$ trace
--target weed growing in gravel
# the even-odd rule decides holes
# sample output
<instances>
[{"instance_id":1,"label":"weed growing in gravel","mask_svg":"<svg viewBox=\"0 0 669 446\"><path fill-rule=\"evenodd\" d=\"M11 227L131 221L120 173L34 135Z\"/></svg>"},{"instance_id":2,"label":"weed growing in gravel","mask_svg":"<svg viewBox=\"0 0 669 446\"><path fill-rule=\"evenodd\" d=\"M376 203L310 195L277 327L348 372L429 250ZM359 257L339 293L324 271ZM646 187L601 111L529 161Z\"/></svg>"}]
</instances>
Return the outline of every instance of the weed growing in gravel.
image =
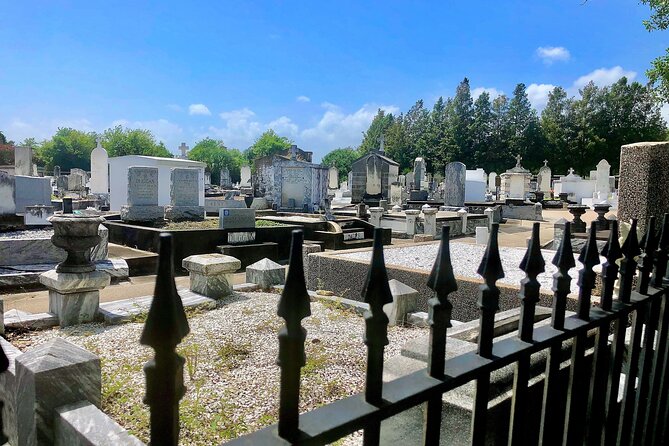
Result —
<instances>
[{"instance_id":1,"label":"weed growing in gravel","mask_svg":"<svg viewBox=\"0 0 669 446\"><path fill-rule=\"evenodd\" d=\"M239 367L242 361L250 355L252 351L252 347L250 343L236 343L233 341L224 341L222 346L217 351L218 364L222 368L229 370Z\"/></svg>"}]
</instances>

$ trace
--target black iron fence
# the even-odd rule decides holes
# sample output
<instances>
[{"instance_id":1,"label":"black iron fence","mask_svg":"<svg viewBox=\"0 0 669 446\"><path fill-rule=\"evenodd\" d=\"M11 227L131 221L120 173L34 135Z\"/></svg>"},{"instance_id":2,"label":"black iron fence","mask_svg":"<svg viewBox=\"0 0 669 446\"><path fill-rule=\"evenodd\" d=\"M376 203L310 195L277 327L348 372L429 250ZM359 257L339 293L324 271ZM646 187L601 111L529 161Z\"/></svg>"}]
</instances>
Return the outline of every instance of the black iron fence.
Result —
<instances>
[{"instance_id":1,"label":"black iron fence","mask_svg":"<svg viewBox=\"0 0 669 446\"><path fill-rule=\"evenodd\" d=\"M449 294L458 289L450 259L448 226L443 228L440 250L427 284L436 294L428 301L430 334L427 368L385 383L382 378L388 321L382 307L392 301L384 260L380 229L376 230L373 255L362 297L370 306L364 316L366 327L363 341L367 346L367 365L365 391L300 415L298 409L301 369L305 364L305 331L300 322L310 316L310 300L304 280L301 231L293 231L290 262L286 284L278 304L278 315L286 321L279 333L280 401L277 424L227 443L237 445L326 444L363 429L365 445L378 445L382 421L424 403L423 445L439 445L442 431L442 394L474 381L476 389L471 425L471 444L485 444L489 427L486 421L491 391L491 372L515 363L515 371L508 434L508 444L619 444L663 444L667 431L669 384L669 311L667 299L669 232L669 214L665 214L660 237L656 237L655 218L651 218L641 242L637 237L635 220L622 247L618 242L618 226L614 221L607 244L599 254L594 225L578 260L583 265L578 278L578 312L566 318L566 304L571 288L570 270L576 266L567 224L563 241L552 262L559 271L553 275L553 312L550 326L535 327L534 316L541 286L536 277L546 270L539 243L539 224L535 223L529 245L520 266L526 276L520 283L520 317L517 337L494 341L494 318L500 292L496 283L504 274L498 248L498 225L493 225L486 250L478 270L483 279L478 299L480 331L477 350L446 360L447 329L452 326ZM183 374L184 360L174 351L190 329L174 284L170 235L162 235L155 297L140 342L155 349L155 356L145 367L147 385L145 402L150 406L151 445L177 445L179 433L179 402L184 393ZM541 351L547 352L540 417L529 417L530 356ZM565 342L571 343L567 388L558 376L565 363L560 354ZM606 259L601 266L601 294L595 306L591 298L597 275L593 268L600 263L600 254ZM538 426L527 425L534 418Z\"/></svg>"}]
</instances>

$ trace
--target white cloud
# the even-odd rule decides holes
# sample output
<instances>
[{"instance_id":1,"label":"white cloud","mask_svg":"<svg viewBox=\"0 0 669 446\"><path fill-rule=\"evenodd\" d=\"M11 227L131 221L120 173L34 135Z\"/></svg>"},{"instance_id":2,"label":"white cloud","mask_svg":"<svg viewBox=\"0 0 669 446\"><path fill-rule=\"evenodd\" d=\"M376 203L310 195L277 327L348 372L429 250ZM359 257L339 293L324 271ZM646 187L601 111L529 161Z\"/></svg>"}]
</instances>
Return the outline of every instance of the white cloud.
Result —
<instances>
[{"instance_id":1,"label":"white cloud","mask_svg":"<svg viewBox=\"0 0 669 446\"><path fill-rule=\"evenodd\" d=\"M547 104L548 98L549 93L552 92L556 85L548 84L539 84L533 83L528 86L526 90L529 100L532 106L539 111L543 110Z\"/></svg>"},{"instance_id":2,"label":"white cloud","mask_svg":"<svg viewBox=\"0 0 669 446\"><path fill-rule=\"evenodd\" d=\"M223 140L227 147L244 149L251 145L255 139L267 128L255 119L255 113L248 108L244 108L220 113L219 116L225 123L224 127L209 126L208 133Z\"/></svg>"},{"instance_id":3,"label":"white cloud","mask_svg":"<svg viewBox=\"0 0 669 446\"><path fill-rule=\"evenodd\" d=\"M267 127L272 129L278 134L283 136L287 136L293 139L298 133L299 129L298 125L294 123L291 119L285 116L282 116L277 119L267 124Z\"/></svg>"},{"instance_id":4,"label":"white cloud","mask_svg":"<svg viewBox=\"0 0 669 446\"><path fill-rule=\"evenodd\" d=\"M112 122L110 127L114 127L118 125L132 129L142 129L149 130L158 141L162 141L169 150L174 152L178 146L184 133L182 127L165 119L161 119L144 121L131 121L124 119L119 119Z\"/></svg>"},{"instance_id":5,"label":"white cloud","mask_svg":"<svg viewBox=\"0 0 669 446\"><path fill-rule=\"evenodd\" d=\"M202 115L209 116L212 114L211 113L207 106L203 104L199 103L197 104L193 104L189 105L189 115Z\"/></svg>"},{"instance_id":6,"label":"white cloud","mask_svg":"<svg viewBox=\"0 0 669 446\"><path fill-rule=\"evenodd\" d=\"M387 113L399 113L399 108L392 105L388 106L371 104L366 104L356 111L348 114L342 111L340 107L328 102L321 104L326 110L321 118L315 126L303 130L300 134L300 141L304 143L308 150L317 151L323 153L337 147L356 146L361 142L363 132L367 130L379 107Z\"/></svg>"},{"instance_id":7,"label":"white cloud","mask_svg":"<svg viewBox=\"0 0 669 446\"><path fill-rule=\"evenodd\" d=\"M476 100L484 91L488 93L490 97L490 101L504 94L504 92L493 87L488 88L484 87L477 87L471 90L472 99Z\"/></svg>"},{"instance_id":8,"label":"white cloud","mask_svg":"<svg viewBox=\"0 0 669 446\"><path fill-rule=\"evenodd\" d=\"M571 57L570 53L566 48L562 47L552 47L541 47L537 48L536 52L537 56L541 58L545 64L549 65L557 61L568 61Z\"/></svg>"},{"instance_id":9,"label":"white cloud","mask_svg":"<svg viewBox=\"0 0 669 446\"><path fill-rule=\"evenodd\" d=\"M297 103L298 102L307 103L311 101L312 100L308 97L309 96L301 95L296 98Z\"/></svg>"},{"instance_id":10,"label":"white cloud","mask_svg":"<svg viewBox=\"0 0 669 446\"><path fill-rule=\"evenodd\" d=\"M51 138L58 128L71 128L87 132L95 131L91 123L88 119L84 118L65 119L63 120L57 119L34 121L30 121L19 118L16 118L7 124L0 122L0 127L7 139L19 142L27 138L34 138L39 141Z\"/></svg>"},{"instance_id":11,"label":"white cloud","mask_svg":"<svg viewBox=\"0 0 669 446\"><path fill-rule=\"evenodd\" d=\"M624 76L631 82L636 77L637 72L624 70L621 66L616 66L611 68L600 68L580 77L574 82L573 86L576 90L582 88L592 80L596 86L602 87L610 85L614 83Z\"/></svg>"},{"instance_id":12,"label":"white cloud","mask_svg":"<svg viewBox=\"0 0 669 446\"><path fill-rule=\"evenodd\" d=\"M183 110L182 107L176 104L168 104L167 107L169 110L177 112L181 112Z\"/></svg>"}]
</instances>

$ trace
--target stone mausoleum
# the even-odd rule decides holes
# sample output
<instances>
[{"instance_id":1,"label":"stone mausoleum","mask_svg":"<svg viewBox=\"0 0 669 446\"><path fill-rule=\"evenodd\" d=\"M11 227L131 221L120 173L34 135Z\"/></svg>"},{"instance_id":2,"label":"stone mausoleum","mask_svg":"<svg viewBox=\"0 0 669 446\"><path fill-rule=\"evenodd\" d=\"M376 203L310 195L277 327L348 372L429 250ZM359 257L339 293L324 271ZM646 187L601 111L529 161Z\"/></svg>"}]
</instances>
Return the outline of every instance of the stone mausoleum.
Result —
<instances>
[{"instance_id":1,"label":"stone mausoleum","mask_svg":"<svg viewBox=\"0 0 669 446\"><path fill-rule=\"evenodd\" d=\"M351 198L351 203L359 203L364 201L377 202L381 199L390 200L391 184L398 181L399 168L399 164L386 156L383 151L372 151L353 162L351 170L352 175Z\"/></svg>"},{"instance_id":2,"label":"stone mausoleum","mask_svg":"<svg viewBox=\"0 0 669 446\"><path fill-rule=\"evenodd\" d=\"M258 158L254 163L254 196L263 197L272 203L273 208L281 211L296 212L313 212L319 208L327 197L328 189L328 167L311 162L311 152L305 152L292 145L288 155L275 155Z\"/></svg>"}]
</instances>

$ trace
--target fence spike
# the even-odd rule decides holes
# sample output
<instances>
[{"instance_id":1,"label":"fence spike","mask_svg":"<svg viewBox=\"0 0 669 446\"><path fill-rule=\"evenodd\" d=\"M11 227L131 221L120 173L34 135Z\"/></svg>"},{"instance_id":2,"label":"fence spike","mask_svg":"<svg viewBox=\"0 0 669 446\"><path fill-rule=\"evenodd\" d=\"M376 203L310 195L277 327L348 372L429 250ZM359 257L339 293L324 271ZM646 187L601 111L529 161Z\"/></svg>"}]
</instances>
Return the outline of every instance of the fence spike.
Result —
<instances>
[{"instance_id":1,"label":"fence spike","mask_svg":"<svg viewBox=\"0 0 669 446\"><path fill-rule=\"evenodd\" d=\"M553 285L552 289L554 293L552 316L552 327L561 331L564 327L567 297L571 291L571 277L568 271L576 266L571 241L571 222L566 222L561 243L551 263L559 269L553 276Z\"/></svg>"},{"instance_id":2,"label":"fence spike","mask_svg":"<svg viewBox=\"0 0 669 446\"><path fill-rule=\"evenodd\" d=\"M492 343L494 335L494 314L499 308L499 299L500 291L494 282L504 277L504 273L499 253L498 242L499 223L493 223L485 253L477 271L483 278L485 283L480 288L478 303L481 312L478 349L478 354L489 359L492 355Z\"/></svg>"},{"instance_id":3,"label":"fence spike","mask_svg":"<svg viewBox=\"0 0 669 446\"><path fill-rule=\"evenodd\" d=\"M669 247L669 213L664 213L663 222L660 237L655 254L655 268L653 274L653 287L660 288L663 284L663 276L665 275L667 267L667 250Z\"/></svg>"},{"instance_id":4,"label":"fence spike","mask_svg":"<svg viewBox=\"0 0 669 446\"><path fill-rule=\"evenodd\" d=\"M647 293L650 282L650 278L653 267L655 250L657 247L657 240L655 232L655 217L651 216L648 221L646 226L646 230L640 245L643 251L638 260L639 278L637 286L638 291L643 294Z\"/></svg>"},{"instance_id":5,"label":"fence spike","mask_svg":"<svg viewBox=\"0 0 669 446\"><path fill-rule=\"evenodd\" d=\"M9 441L8 437L5 434L3 415L4 405L4 401L0 401L0 444L4 444ZM9 366L9 360L4 351L2 345L0 345L0 374L8 370Z\"/></svg>"},{"instance_id":6,"label":"fence spike","mask_svg":"<svg viewBox=\"0 0 669 446\"><path fill-rule=\"evenodd\" d=\"M578 259L584 266L579 273L579 278L578 282L579 288L579 292L577 318L584 320L589 320L589 315L591 304L591 296L592 290L595 286L596 274L593 270L594 266L600 263L599 254L597 247L596 230L596 225L591 223L588 239L585 245L582 249Z\"/></svg>"},{"instance_id":7,"label":"fence spike","mask_svg":"<svg viewBox=\"0 0 669 446\"><path fill-rule=\"evenodd\" d=\"M615 284L619 268L617 262L622 256L622 250L620 246L618 235L618 221L614 220L610 222L610 231L608 240L602 250L602 256L606 257L606 262L602 266L602 276L603 290L600 302L600 307L606 311L610 311L612 307L612 301Z\"/></svg>"},{"instance_id":8,"label":"fence spike","mask_svg":"<svg viewBox=\"0 0 669 446\"><path fill-rule=\"evenodd\" d=\"M305 283L302 248L303 242L303 230L293 230L292 235L290 256L288 272L284 288L278 303L277 315L284 319L285 323L279 332L279 349L277 364L280 368L280 391L278 433L280 437L292 441L296 441L299 435L299 397L301 368L306 364L305 347L306 331L301 325L302 320L311 315L310 300Z\"/></svg>"},{"instance_id":9,"label":"fence spike","mask_svg":"<svg viewBox=\"0 0 669 446\"><path fill-rule=\"evenodd\" d=\"M628 258L634 258L638 256L641 252L637 234L637 228L638 220L633 218L628 235L623 243L622 248L623 255Z\"/></svg>"},{"instance_id":10,"label":"fence spike","mask_svg":"<svg viewBox=\"0 0 669 446\"><path fill-rule=\"evenodd\" d=\"M174 280L172 237L169 233L160 234L159 263L153 300L140 339L140 344L152 347L156 355L144 365L146 379L146 391L145 402L150 408L150 432L151 444L173 446L178 445L179 429L179 402L185 392L183 381L183 371L184 359L175 352L176 347L190 330L181 299L177 292Z\"/></svg>"},{"instance_id":11,"label":"fence spike","mask_svg":"<svg viewBox=\"0 0 669 446\"><path fill-rule=\"evenodd\" d=\"M521 309L519 331L519 338L526 342L531 342L534 323L535 308L536 304L539 300L540 285L536 277L545 271L545 261L542 255L539 235L540 225L537 221L533 226L531 240L523 258L520 264L520 269L526 273L526 277L521 280L520 294L521 302Z\"/></svg>"},{"instance_id":12,"label":"fence spike","mask_svg":"<svg viewBox=\"0 0 669 446\"><path fill-rule=\"evenodd\" d=\"M384 348L389 342L387 335L389 319L383 309L383 305L394 302L388 281L388 276L384 261L383 248L383 228L374 228L374 236L372 260L362 292L362 296L365 302L369 304L369 309L364 312L365 327L364 342L367 346L367 357L365 399L368 403L378 406L382 404L383 370L383 360ZM364 430L363 444L367 445L378 444L380 436L380 423L374 422Z\"/></svg>"}]
</instances>

